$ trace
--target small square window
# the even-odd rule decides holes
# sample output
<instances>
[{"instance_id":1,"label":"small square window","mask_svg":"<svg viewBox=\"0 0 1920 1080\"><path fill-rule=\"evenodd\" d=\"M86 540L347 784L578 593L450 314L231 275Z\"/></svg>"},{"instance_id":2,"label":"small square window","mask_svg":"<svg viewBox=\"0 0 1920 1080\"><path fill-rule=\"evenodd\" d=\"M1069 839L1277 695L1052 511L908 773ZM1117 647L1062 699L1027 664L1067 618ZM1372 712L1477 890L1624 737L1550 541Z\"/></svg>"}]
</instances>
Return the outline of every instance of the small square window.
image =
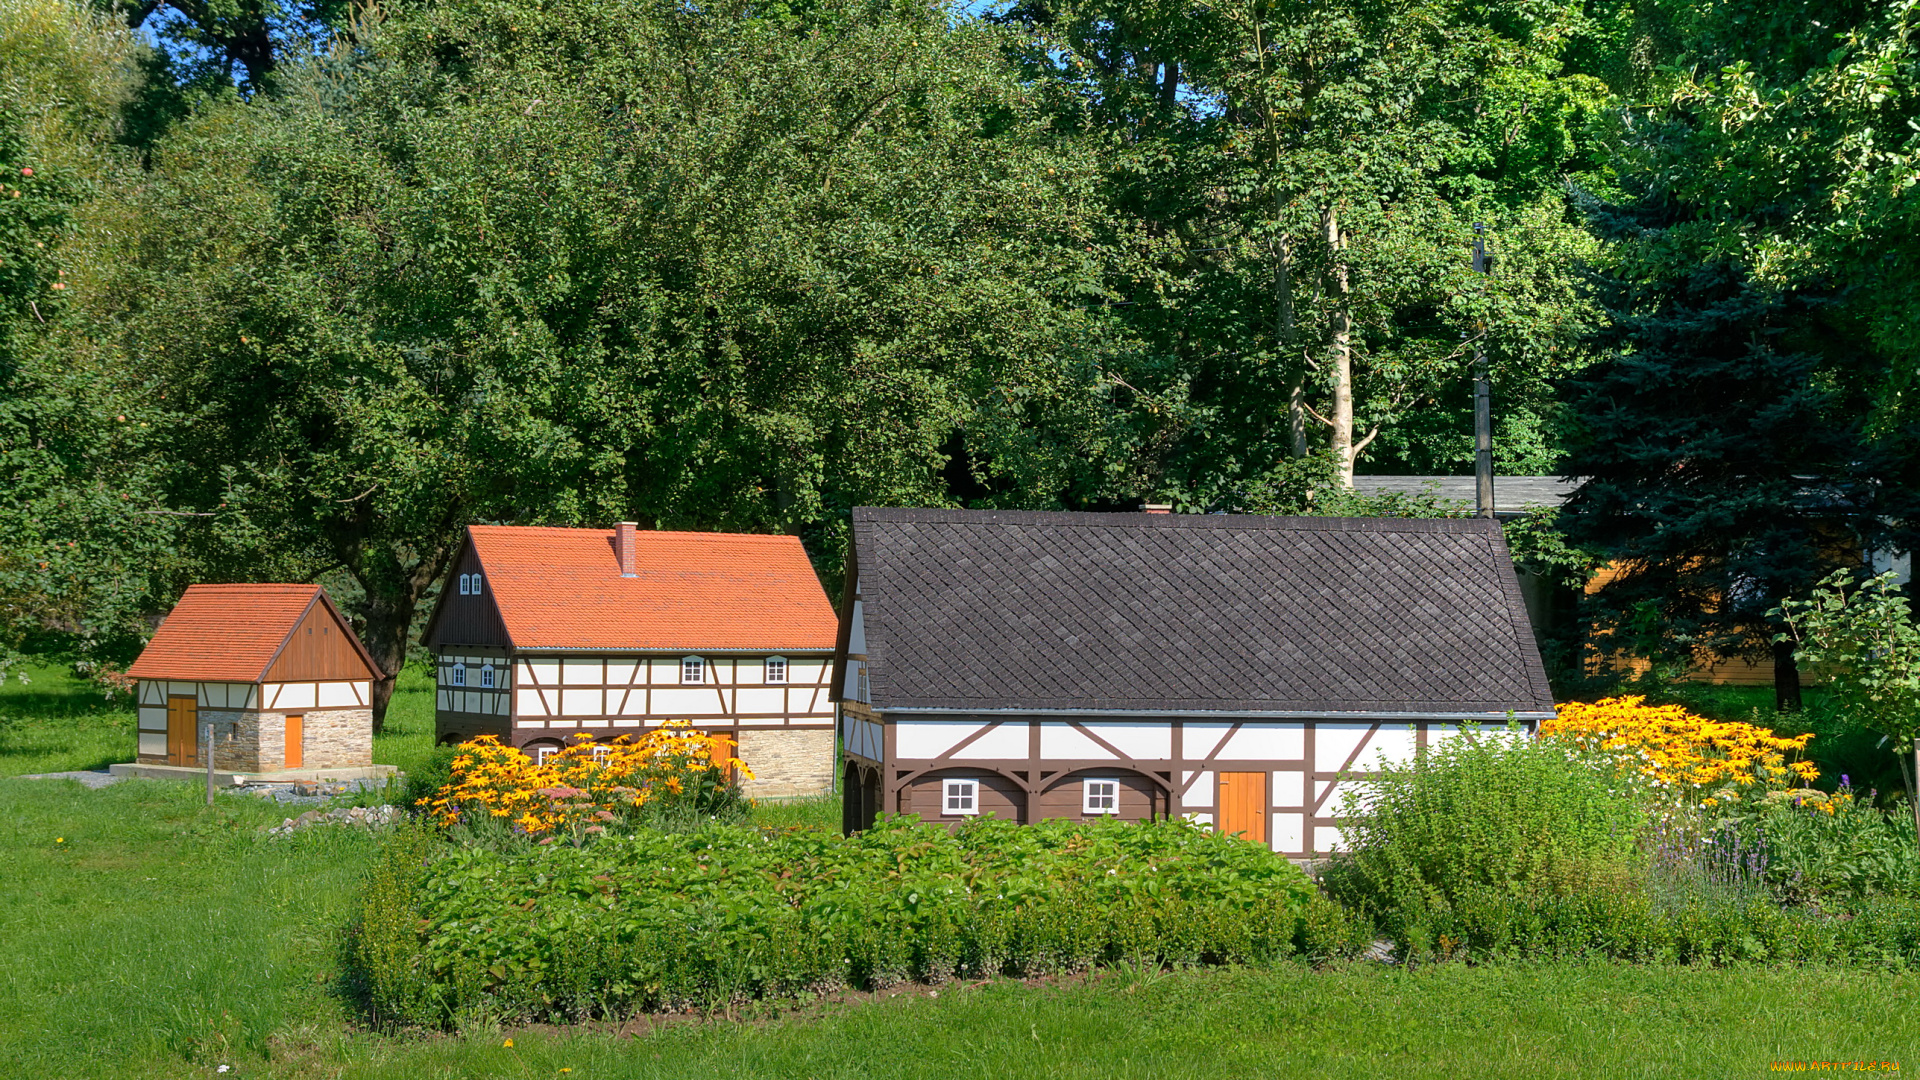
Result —
<instances>
[{"instance_id":1,"label":"small square window","mask_svg":"<svg viewBox=\"0 0 1920 1080\"><path fill-rule=\"evenodd\" d=\"M459 591L460 595L470 595L472 591L471 586L471 575L465 574L459 575Z\"/></svg>"},{"instance_id":2,"label":"small square window","mask_svg":"<svg viewBox=\"0 0 1920 1080\"><path fill-rule=\"evenodd\" d=\"M536 764L544 765L560 748L550 745L538 745L533 748Z\"/></svg>"},{"instance_id":3,"label":"small square window","mask_svg":"<svg viewBox=\"0 0 1920 1080\"><path fill-rule=\"evenodd\" d=\"M765 681L770 684L787 682L787 661L780 657L771 657L766 660L765 669Z\"/></svg>"},{"instance_id":4,"label":"small square window","mask_svg":"<svg viewBox=\"0 0 1920 1080\"><path fill-rule=\"evenodd\" d=\"M943 784L943 813L948 816L973 816L979 814L978 795L978 780L947 779Z\"/></svg>"},{"instance_id":5,"label":"small square window","mask_svg":"<svg viewBox=\"0 0 1920 1080\"><path fill-rule=\"evenodd\" d=\"M607 758L611 748L604 745L595 745L592 750L592 757L595 762L604 762Z\"/></svg>"},{"instance_id":6,"label":"small square window","mask_svg":"<svg viewBox=\"0 0 1920 1080\"><path fill-rule=\"evenodd\" d=\"M1085 779L1083 783L1083 813L1090 815L1114 815L1118 813L1118 781L1110 779Z\"/></svg>"},{"instance_id":7,"label":"small square window","mask_svg":"<svg viewBox=\"0 0 1920 1080\"><path fill-rule=\"evenodd\" d=\"M704 660L699 657L685 657L682 662L682 684L699 684L704 682Z\"/></svg>"},{"instance_id":8,"label":"small square window","mask_svg":"<svg viewBox=\"0 0 1920 1080\"><path fill-rule=\"evenodd\" d=\"M480 686L483 688L495 688L495 668L490 664L486 664L482 666L480 673Z\"/></svg>"},{"instance_id":9,"label":"small square window","mask_svg":"<svg viewBox=\"0 0 1920 1080\"><path fill-rule=\"evenodd\" d=\"M449 684L453 686L466 686L466 669L464 663L454 663L449 670Z\"/></svg>"}]
</instances>

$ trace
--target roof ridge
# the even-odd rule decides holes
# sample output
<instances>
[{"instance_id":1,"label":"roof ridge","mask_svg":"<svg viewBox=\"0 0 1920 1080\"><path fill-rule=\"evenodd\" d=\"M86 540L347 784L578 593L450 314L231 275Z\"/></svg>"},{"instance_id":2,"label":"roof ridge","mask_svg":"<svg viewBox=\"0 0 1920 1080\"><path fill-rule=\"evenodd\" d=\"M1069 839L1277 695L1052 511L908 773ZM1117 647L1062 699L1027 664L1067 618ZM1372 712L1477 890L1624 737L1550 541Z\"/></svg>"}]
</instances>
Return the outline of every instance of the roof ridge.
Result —
<instances>
[{"instance_id":1,"label":"roof ridge","mask_svg":"<svg viewBox=\"0 0 1920 1080\"><path fill-rule=\"evenodd\" d=\"M1290 531L1313 532L1371 532L1473 534L1500 528L1496 522L1476 517L1424 518L1257 515L1253 514L1163 514L1128 512L997 510L915 507L854 507L851 519L856 523L893 523L1039 525L1074 528L1189 528L1235 530L1255 532Z\"/></svg>"}]
</instances>

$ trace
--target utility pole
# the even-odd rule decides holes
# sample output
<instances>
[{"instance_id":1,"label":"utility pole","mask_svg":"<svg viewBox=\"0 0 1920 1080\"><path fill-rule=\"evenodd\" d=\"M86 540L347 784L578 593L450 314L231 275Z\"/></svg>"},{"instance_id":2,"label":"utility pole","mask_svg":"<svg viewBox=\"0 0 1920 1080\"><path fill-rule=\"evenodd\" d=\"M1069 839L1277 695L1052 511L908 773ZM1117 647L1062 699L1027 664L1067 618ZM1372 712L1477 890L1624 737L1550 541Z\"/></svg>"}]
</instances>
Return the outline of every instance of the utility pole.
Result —
<instances>
[{"instance_id":1,"label":"utility pole","mask_svg":"<svg viewBox=\"0 0 1920 1080\"><path fill-rule=\"evenodd\" d=\"M1476 507L1478 516L1491 519L1495 516L1495 503L1491 443L1491 415L1490 386L1485 348L1486 323L1483 318L1477 328L1474 362L1474 412ZM1483 275L1488 273L1484 241L1485 225L1476 221L1472 253L1472 270Z\"/></svg>"}]
</instances>

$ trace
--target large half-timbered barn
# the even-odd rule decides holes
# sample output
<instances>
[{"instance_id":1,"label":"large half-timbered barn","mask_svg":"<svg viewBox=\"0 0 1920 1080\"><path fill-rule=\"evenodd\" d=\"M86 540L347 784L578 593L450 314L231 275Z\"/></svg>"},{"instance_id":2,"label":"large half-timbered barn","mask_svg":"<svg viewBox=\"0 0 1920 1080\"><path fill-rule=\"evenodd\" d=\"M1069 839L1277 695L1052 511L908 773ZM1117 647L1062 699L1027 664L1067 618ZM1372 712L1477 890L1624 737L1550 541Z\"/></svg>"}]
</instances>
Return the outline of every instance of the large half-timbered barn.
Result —
<instances>
[{"instance_id":1,"label":"large half-timbered barn","mask_svg":"<svg viewBox=\"0 0 1920 1080\"><path fill-rule=\"evenodd\" d=\"M837 622L832 607L798 538L787 536L646 531L624 522L614 529L473 526L426 627L425 642L437 659L436 729L442 743L488 734L538 757L583 736L605 742L677 719L731 738L754 777L743 785L754 795L820 794L831 791L835 766L833 716L827 679Z\"/></svg>"},{"instance_id":2,"label":"large half-timbered barn","mask_svg":"<svg viewBox=\"0 0 1920 1080\"><path fill-rule=\"evenodd\" d=\"M1492 521L1061 513L856 508L833 680L841 712L845 828L859 830L887 811L952 822L985 812L1016 820L1188 815L1301 858L1336 848L1341 778L1360 776L1384 754L1396 761L1478 725L1534 722L1552 715L1552 699L1501 531Z\"/></svg>"}]
</instances>

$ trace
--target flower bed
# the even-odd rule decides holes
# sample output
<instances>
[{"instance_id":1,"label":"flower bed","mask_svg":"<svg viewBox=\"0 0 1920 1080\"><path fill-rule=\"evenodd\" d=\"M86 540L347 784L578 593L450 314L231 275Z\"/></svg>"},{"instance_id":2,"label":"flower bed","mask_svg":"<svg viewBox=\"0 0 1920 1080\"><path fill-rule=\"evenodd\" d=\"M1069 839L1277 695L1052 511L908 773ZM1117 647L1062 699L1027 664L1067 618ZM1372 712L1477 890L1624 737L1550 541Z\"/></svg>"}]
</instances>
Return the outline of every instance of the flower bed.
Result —
<instances>
[{"instance_id":1,"label":"flower bed","mask_svg":"<svg viewBox=\"0 0 1920 1080\"><path fill-rule=\"evenodd\" d=\"M890 820L850 839L822 831L715 827L686 835L640 830L580 846L438 849L422 834L399 839L372 877L349 953L376 1020L439 1026L461 1017L562 1020L648 1010L722 1006L747 1000L990 974L1036 975L1079 971L1101 963L1174 964L1263 960L1291 954L1298 938L1340 933L1322 910L1302 925L1314 892L1305 874L1265 849L1182 822L1017 825L984 819L952 832L908 819Z\"/></svg>"}]
</instances>

